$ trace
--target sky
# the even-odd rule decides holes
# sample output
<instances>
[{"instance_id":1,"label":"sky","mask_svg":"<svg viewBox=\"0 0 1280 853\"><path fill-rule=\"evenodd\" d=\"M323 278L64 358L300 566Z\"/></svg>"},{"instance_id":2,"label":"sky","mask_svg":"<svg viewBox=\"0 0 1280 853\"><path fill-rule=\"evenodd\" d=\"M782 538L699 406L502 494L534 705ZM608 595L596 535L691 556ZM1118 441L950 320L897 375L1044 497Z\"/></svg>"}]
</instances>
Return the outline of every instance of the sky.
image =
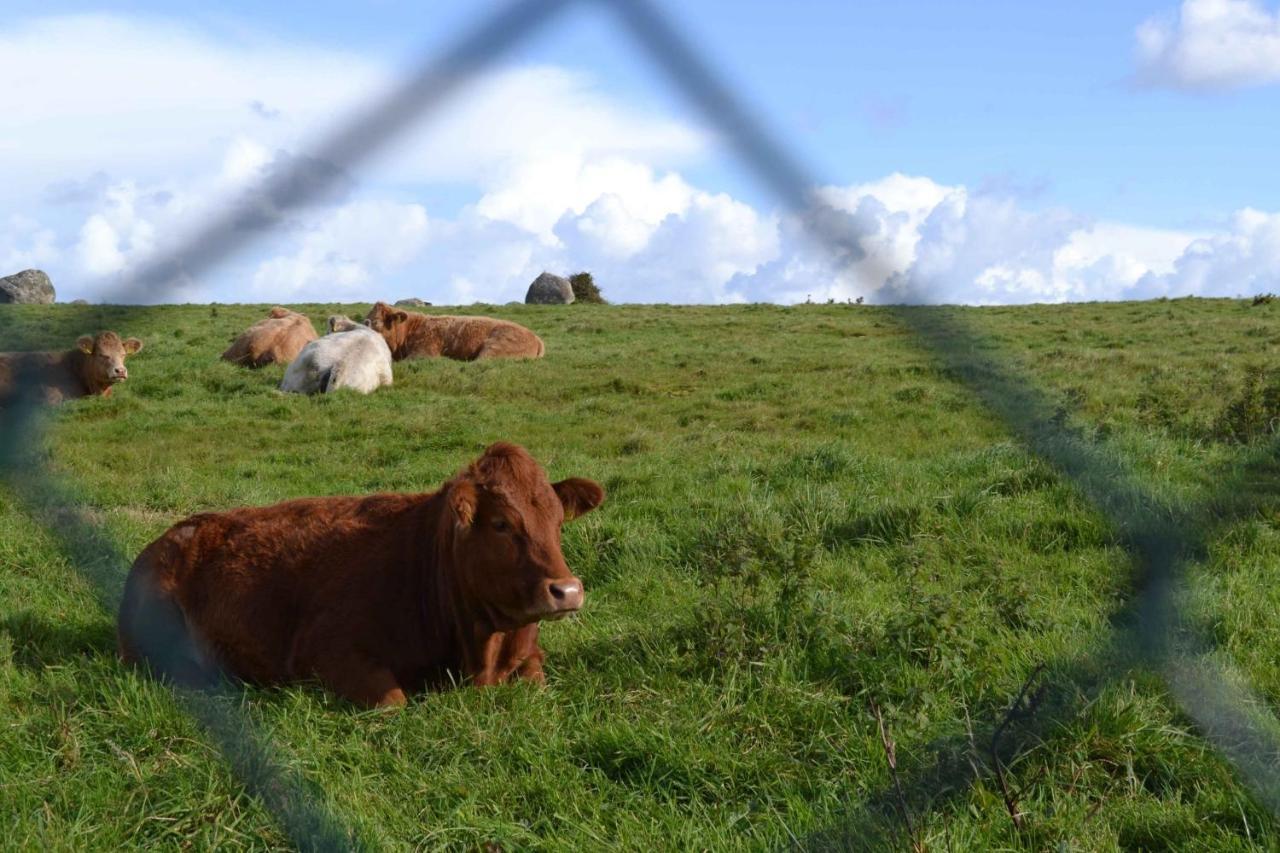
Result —
<instances>
[{"instance_id":1,"label":"sky","mask_svg":"<svg viewBox=\"0 0 1280 853\"><path fill-rule=\"evenodd\" d=\"M217 302L371 301L416 296L440 305L518 301L537 273L589 270L611 301L693 303L843 301L993 304L1252 294L1280 289L1280 6L1269 0L1116 0L1076 4L723 0L658 4L753 113L805 166L815 196L856 235L856 251L832 254L808 236L813 212L789 209L736 155L732 144L635 43L605 0L581 0L459 88L450 99L355 164L323 163L310 156L321 141L506 2L245 2L5 0L0 34L0 275L34 266L50 273L62 299ZM225 261L143 293L119 289L145 260L185 244L219 211L247 202L259 212ZM260 191L264 180L294 167L333 176L331 191L298 208L282 209Z\"/></svg>"}]
</instances>

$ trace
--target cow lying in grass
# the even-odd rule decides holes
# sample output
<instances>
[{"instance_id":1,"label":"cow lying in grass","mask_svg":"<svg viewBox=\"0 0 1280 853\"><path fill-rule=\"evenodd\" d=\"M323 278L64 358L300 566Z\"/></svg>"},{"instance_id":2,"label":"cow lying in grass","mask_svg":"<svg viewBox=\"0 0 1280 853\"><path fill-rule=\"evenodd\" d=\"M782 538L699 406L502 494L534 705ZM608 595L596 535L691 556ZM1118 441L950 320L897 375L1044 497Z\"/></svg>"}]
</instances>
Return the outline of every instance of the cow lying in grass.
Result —
<instances>
[{"instance_id":1,"label":"cow lying in grass","mask_svg":"<svg viewBox=\"0 0 1280 853\"><path fill-rule=\"evenodd\" d=\"M327 393L344 387L366 394L393 382L391 353L383 338L376 332L341 315L333 315L328 322L330 333L306 345L287 369L280 385L281 391L306 394Z\"/></svg>"},{"instance_id":2,"label":"cow lying in grass","mask_svg":"<svg viewBox=\"0 0 1280 853\"><path fill-rule=\"evenodd\" d=\"M603 488L589 479L571 478L552 484L536 461L519 446L499 442L433 493L302 499L265 507L196 515L175 525L140 554L128 575L118 621L120 653L127 661L149 660L158 671L184 683L205 683L223 673L261 685L314 679L345 698L365 706L401 705L409 693L461 679L487 686L514 678L543 682L543 653L538 644L539 621L576 612L583 603L583 586L566 565L561 549L561 524L595 508L604 500Z\"/></svg>"},{"instance_id":3,"label":"cow lying in grass","mask_svg":"<svg viewBox=\"0 0 1280 853\"><path fill-rule=\"evenodd\" d=\"M366 316L366 324L384 337L395 360L442 356L459 360L475 360L489 358L541 358L546 350L543 341L529 329L509 321L480 316L435 316L405 311L378 301Z\"/></svg>"},{"instance_id":4,"label":"cow lying in grass","mask_svg":"<svg viewBox=\"0 0 1280 853\"><path fill-rule=\"evenodd\" d=\"M60 352L34 352L0 353L0 405L20 391L19 383L29 385L38 401L54 404L70 399L88 396L110 396L113 386L127 379L126 357L141 351L143 344L136 338L121 339L114 331L105 331L93 336L84 335L77 340L76 349Z\"/></svg>"},{"instance_id":5,"label":"cow lying in grass","mask_svg":"<svg viewBox=\"0 0 1280 853\"><path fill-rule=\"evenodd\" d=\"M269 317L254 324L236 338L221 356L223 360L250 367L261 367L271 363L291 363L309 342L316 340L317 336L308 316L277 306L271 309Z\"/></svg>"}]
</instances>

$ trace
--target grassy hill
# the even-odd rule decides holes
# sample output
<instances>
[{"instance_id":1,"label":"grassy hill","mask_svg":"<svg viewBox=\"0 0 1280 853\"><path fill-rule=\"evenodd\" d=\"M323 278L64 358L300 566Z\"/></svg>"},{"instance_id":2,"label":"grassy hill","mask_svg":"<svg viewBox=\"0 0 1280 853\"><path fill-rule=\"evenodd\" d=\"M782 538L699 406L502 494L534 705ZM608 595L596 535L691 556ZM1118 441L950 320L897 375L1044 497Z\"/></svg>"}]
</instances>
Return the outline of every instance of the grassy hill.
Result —
<instances>
[{"instance_id":1,"label":"grassy hill","mask_svg":"<svg viewBox=\"0 0 1280 853\"><path fill-rule=\"evenodd\" d=\"M566 529L565 554L588 588L584 613L546 628L548 688L518 686L423 695L400 713L361 712L310 687L249 692L240 703L337 815L371 847L550 849L755 849L795 844L945 849L1248 849L1280 846L1280 826L1201 736L1127 639L1137 575L1119 534L1056 469L1029 453L965 384L886 309L846 306L680 308L579 305L482 309L530 326L547 341L541 362L397 363L395 385L369 396L286 397L275 390L282 368L250 372L216 360L231 336L265 314L264 306L26 307L0 308L0 348L35 347L105 327L146 341L113 398L78 401L55 411L47 441L52 466L119 550L128 557L185 514L309 495L433 489L494 439L523 443L556 477L586 475L606 484L607 504ZM32 849L108 849L130 844L265 849L287 841L168 691L115 661L113 616L47 533L0 488L0 845ZM1219 486L1257 463L1279 412L1280 304L1183 299L1146 303L933 311L910 315L958 317L986 336L985 354L1011 363L1045 389L1060 423L1124 461L1167 506L1224 505ZM1205 523L1212 534L1178 592L1188 633L1274 712L1280 699L1280 501L1267 475ZM1011 704L1039 663L1045 668L996 743L1021 828L1010 817L990 745ZM328 313L368 306L297 306L320 325ZM128 567L110 565L107 601ZM895 749L895 779L875 711Z\"/></svg>"}]
</instances>

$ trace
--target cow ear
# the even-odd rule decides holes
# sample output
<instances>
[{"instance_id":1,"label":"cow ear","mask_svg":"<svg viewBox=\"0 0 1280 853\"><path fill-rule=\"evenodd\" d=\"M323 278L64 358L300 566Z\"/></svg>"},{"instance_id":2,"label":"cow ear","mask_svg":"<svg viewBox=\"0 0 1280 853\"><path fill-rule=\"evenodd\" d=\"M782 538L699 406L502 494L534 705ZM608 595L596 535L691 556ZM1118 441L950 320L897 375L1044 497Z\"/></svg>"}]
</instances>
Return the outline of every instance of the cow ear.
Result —
<instances>
[{"instance_id":1,"label":"cow ear","mask_svg":"<svg viewBox=\"0 0 1280 853\"><path fill-rule=\"evenodd\" d=\"M93 337L86 335L78 337L76 344L80 352L87 354L92 354L94 350L94 341Z\"/></svg>"},{"instance_id":2,"label":"cow ear","mask_svg":"<svg viewBox=\"0 0 1280 853\"><path fill-rule=\"evenodd\" d=\"M477 496L475 486L471 481L464 479L457 479L448 491L448 503L457 523L463 527L470 527L474 519L477 502Z\"/></svg>"},{"instance_id":3,"label":"cow ear","mask_svg":"<svg viewBox=\"0 0 1280 853\"><path fill-rule=\"evenodd\" d=\"M603 502L605 497L604 489L593 480L575 477L562 480L552 485L564 508L565 520L572 520L593 510Z\"/></svg>"},{"instance_id":4,"label":"cow ear","mask_svg":"<svg viewBox=\"0 0 1280 853\"><path fill-rule=\"evenodd\" d=\"M334 333L337 322L337 315L333 315L328 318L327 325L329 333Z\"/></svg>"},{"instance_id":5,"label":"cow ear","mask_svg":"<svg viewBox=\"0 0 1280 853\"><path fill-rule=\"evenodd\" d=\"M278 319L289 316L292 312L281 306L274 306L270 312L270 317Z\"/></svg>"},{"instance_id":6,"label":"cow ear","mask_svg":"<svg viewBox=\"0 0 1280 853\"><path fill-rule=\"evenodd\" d=\"M390 312L389 320L391 324L404 322L408 320L408 313L402 310Z\"/></svg>"},{"instance_id":7,"label":"cow ear","mask_svg":"<svg viewBox=\"0 0 1280 853\"><path fill-rule=\"evenodd\" d=\"M141 340L133 337L123 340L122 345L125 352L130 355L135 354L143 348L143 344Z\"/></svg>"}]
</instances>

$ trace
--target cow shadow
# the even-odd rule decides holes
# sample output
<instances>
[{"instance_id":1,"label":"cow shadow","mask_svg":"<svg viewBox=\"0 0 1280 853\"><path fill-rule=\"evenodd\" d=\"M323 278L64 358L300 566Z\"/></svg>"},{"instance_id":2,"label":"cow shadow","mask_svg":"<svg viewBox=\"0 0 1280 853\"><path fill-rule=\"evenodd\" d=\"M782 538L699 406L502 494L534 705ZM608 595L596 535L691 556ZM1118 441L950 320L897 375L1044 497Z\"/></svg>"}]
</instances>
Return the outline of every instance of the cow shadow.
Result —
<instances>
[{"instance_id":1,"label":"cow shadow","mask_svg":"<svg viewBox=\"0 0 1280 853\"><path fill-rule=\"evenodd\" d=\"M12 660L18 668L30 671L40 671L52 666L81 662L90 659L114 658L116 653L116 640L114 623L105 619L86 621L81 620L54 622L30 609L0 619L0 639L7 639L12 649Z\"/></svg>"}]
</instances>

